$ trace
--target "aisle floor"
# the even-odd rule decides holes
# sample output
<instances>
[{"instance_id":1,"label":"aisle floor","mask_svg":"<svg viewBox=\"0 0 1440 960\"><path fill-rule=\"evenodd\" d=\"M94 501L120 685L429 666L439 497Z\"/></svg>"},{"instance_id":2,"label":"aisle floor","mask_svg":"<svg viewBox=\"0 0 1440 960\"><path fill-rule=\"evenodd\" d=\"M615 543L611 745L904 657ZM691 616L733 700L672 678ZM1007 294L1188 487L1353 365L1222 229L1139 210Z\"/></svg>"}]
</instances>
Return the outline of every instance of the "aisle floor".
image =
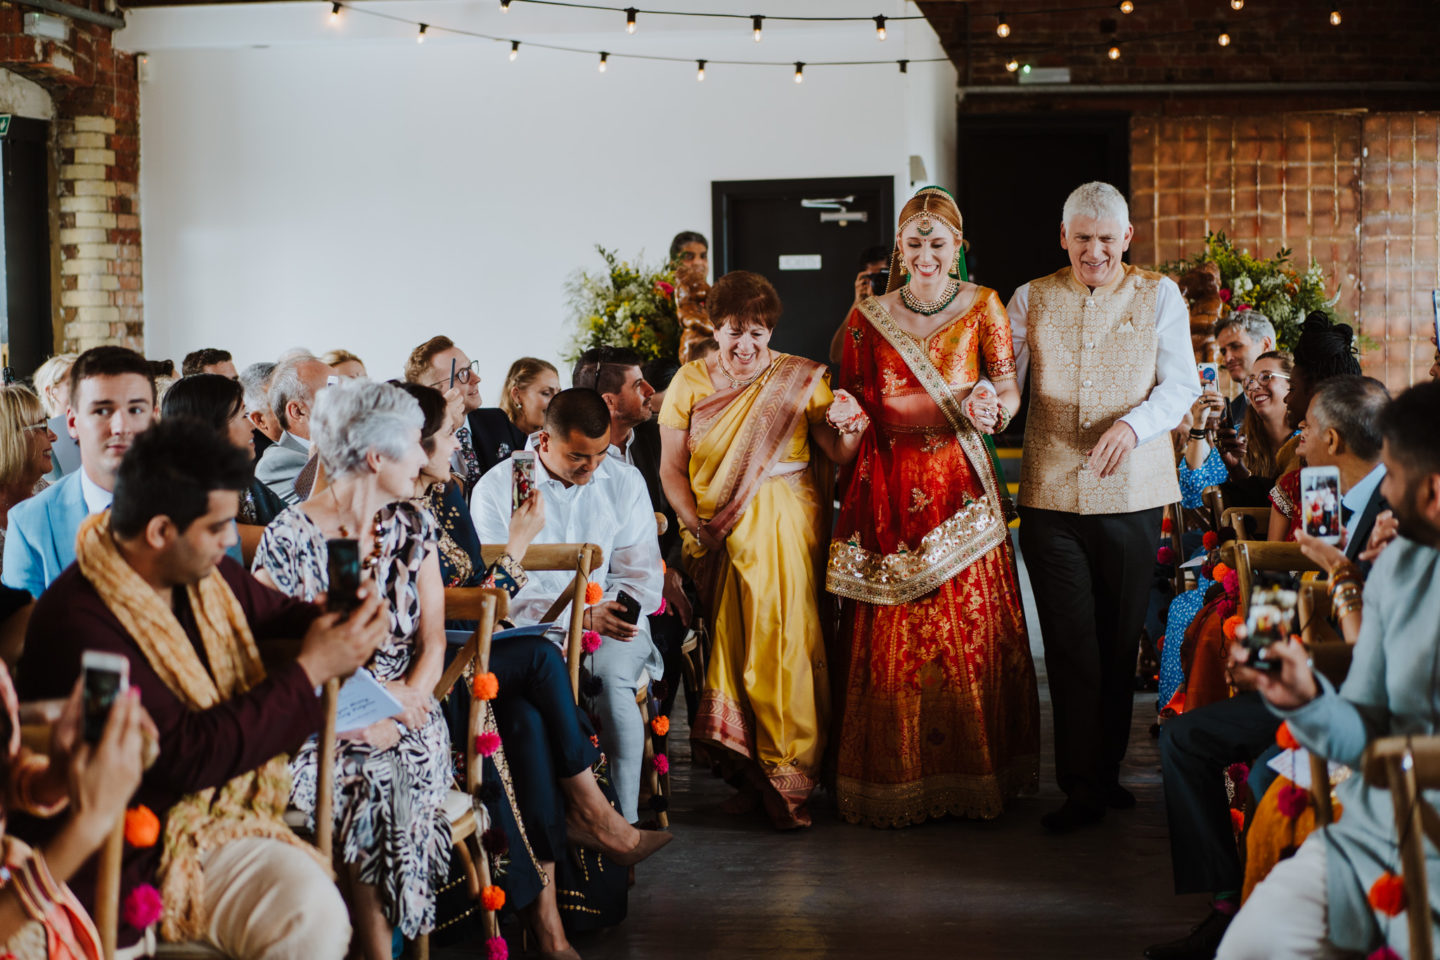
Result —
<instances>
[{"instance_id":1,"label":"aisle floor","mask_svg":"<svg viewBox=\"0 0 1440 960\"><path fill-rule=\"evenodd\" d=\"M731 788L690 764L681 706L672 736L672 845L638 869L626 923L603 933L576 938L575 945L585 960L740 960L744 958L978 958L1138 958L1145 945L1182 934L1205 913L1204 897L1174 897L1158 761L1148 726L1153 716L1153 694L1136 695L1131 748L1121 780L1139 798L1136 810L1112 812L1102 824L1066 837L1043 833L1038 817L1061 801L1053 776L1050 712L1038 632L1031 640L1040 681L1043 734L1040 794L1019 800L996 822L973 822L950 819L897 831L853 826L838 821L827 795L818 798L813 829L777 834L760 815L735 817L719 811ZM1021 572L1029 623L1035 625L1027 577ZM437 958L474 957L470 950L436 951Z\"/></svg>"}]
</instances>

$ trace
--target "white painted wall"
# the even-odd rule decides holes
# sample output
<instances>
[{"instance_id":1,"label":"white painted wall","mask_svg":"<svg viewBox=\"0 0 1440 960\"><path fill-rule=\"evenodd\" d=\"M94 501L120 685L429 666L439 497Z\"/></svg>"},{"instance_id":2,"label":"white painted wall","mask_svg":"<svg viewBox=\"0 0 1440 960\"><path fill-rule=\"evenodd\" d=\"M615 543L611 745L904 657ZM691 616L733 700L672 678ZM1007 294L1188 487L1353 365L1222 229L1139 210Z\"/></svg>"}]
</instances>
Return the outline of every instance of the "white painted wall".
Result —
<instances>
[{"instance_id":1,"label":"white painted wall","mask_svg":"<svg viewBox=\"0 0 1440 960\"><path fill-rule=\"evenodd\" d=\"M176 359L197 346L226 346L243 365L299 344L320 351L342 345L365 357L372 376L395 376L412 346L439 331L452 336L480 362L487 402L492 401L508 363L524 353L558 360L571 334L561 284L578 267L597 268L596 243L658 261L677 229L711 230L710 185L713 180L894 175L900 200L908 193L908 156L920 152L931 178L947 184L954 174L954 70L950 63L838 68L810 67L801 86L792 82L793 67L709 66L705 83L696 83L694 65L613 60L603 76L592 58L525 48L512 64L505 45L443 35L442 24L582 47L721 59L915 59L942 54L928 23L891 24L883 44L870 25L767 25L764 43L753 43L747 23L647 18L627 37L620 16L517 5L504 15L490 1L378 0L367 7L433 23L424 45L415 43L415 28L349 12L331 27L328 2L133 10L117 44L149 55L141 102L141 194L147 353ZM768 0L666 0L693 9L840 14L915 13L897 0Z\"/></svg>"}]
</instances>

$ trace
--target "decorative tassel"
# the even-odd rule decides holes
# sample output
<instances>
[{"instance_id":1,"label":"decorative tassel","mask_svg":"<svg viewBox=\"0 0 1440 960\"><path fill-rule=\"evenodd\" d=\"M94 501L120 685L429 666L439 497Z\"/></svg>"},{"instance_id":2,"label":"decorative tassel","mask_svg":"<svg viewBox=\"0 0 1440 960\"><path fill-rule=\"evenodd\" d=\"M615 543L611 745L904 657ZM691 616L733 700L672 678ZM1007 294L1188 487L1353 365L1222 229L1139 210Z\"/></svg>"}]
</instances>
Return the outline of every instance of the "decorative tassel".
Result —
<instances>
[{"instance_id":1,"label":"decorative tassel","mask_svg":"<svg viewBox=\"0 0 1440 960\"><path fill-rule=\"evenodd\" d=\"M582 634L582 648L585 654L592 654L599 649L602 644L603 639L599 633L593 630L585 630Z\"/></svg>"},{"instance_id":2,"label":"decorative tassel","mask_svg":"<svg viewBox=\"0 0 1440 960\"><path fill-rule=\"evenodd\" d=\"M656 772L660 775L665 775L669 773L670 765L667 754L660 753L655 755L654 762Z\"/></svg>"},{"instance_id":3,"label":"decorative tassel","mask_svg":"<svg viewBox=\"0 0 1440 960\"><path fill-rule=\"evenodd\" d=\"M1234 783L1238 785L1246 782L1251 771L1250 765L1241 762L1237 762L1229 765L1226 769L1226 773Z\"/></svg>"},{"instance_id":4,"label":"decorative tassel","mask_svg":"<svg viewBox=\"0 0 1440 960\"><path fill-rule=\"evenodd\" d=\"M603 598L603 589L600 584L593 582L587 582L585 592L585 603L588 605L598 604Z\"/></svg>"},{"instance_id":5,"label":"decorative tassel","mask_svg":"<svg viewBox=\"0 0 1440 960\"><path fill-rule=\"evenodd\" d=\"M487 731L477 735L475 739L475 749L478 754L484 757L491 757L501 745L501 737L496 733Z\"/></svg>"},{"instance_id":6,"label":"decorative tassel","mask_svg":"<svg viewBox=\"0 0 1440 960\"><path fill-rule=\"evenodd\" d=\"M1170 515L1163 516L1161 530L1163 534L1168 535L1173 532L1173 523Z\"/></svg>"},{"instance_id":7,"label":"decorative tassel","mask_svg":"<svg viewBox=\"0 0 1440 960\"><path fill-rule=\"evenodd\" d=\"M1232 808L1230 812L1231 823L1233 832L1238 836L1243 831L1244 825L1244 811Z\"/></svg>"},{"instance_id":8,"label":"decorative tassel","mask_svg":"<svg viewBox=\"0 0 1440 960\"><path fill-rule=\"evenodd\" d=\"M588 674L582 679L581 690L584 695L591 698L598 697L603 690L604 686L602 678L593 674Z\"/></svg>"},{"instance_id":9,"label":"decorative tassel","mask_svg":"<svg viewBox=\"0 0 1440 960\"><path fill-rule=\"evenodd\" d=\"M160 824L157 816L145 805L139 805L126 811L124 817L124 835L126 843L135 848L147 848L152 846L158 841L160 833Z\"/></svg>"},{"instance_id":10,"label":"decorative tassel","mask_svg":"<svg viewBox=\"0 0 1440 960\"><path fill-rule=\"evenodd\" d=\"M484 909L492 912L501 910L505 906L506 898L504 890L498 886L490 885L483 888L481 894L481 899Z\"/></svg>"},{"instance_id":11,"label":"decorative tassel","mask_svg":"<svg viewBox=\"0 0 1440 960\"><path fill-rule=\"evenodd\" d=\"M483 850L492 857L499 857L504 856L508 853L509 847L508 837L503 829L497 826L485 830L481 836L481 845Z\"/></svg>"},{"instance_id":12,"label":"decorative tassel","mask_svg":"<svg viewBox=\"0 0 1440 960\"><path fill-rule=\"evenodd\" d=\"M1223 562L1218 562L1213 565L1211 579L1220 582L1231 572L1231 568Z\"/></svg>"},{"instance_id":13,"label":"decorative tassel","mask_svg":"<svg viewBox=\"0 0 1440 960\"><path fill-rule=\"evenodd\" d=\"M666 812L668 809L668 800L664 795L654 794L649 801L649 806L652 811L658 813Z\"/></svg>"},{"instance_id":14,"label":"decorative tassel","mask_svg":"<svg viewBox=\"0 0 1440 960\"><path fill-rule=\"evenodd\" d=\"M1239 588L1238 573L1232 569L1226 569L1223 574L1219 574L1219 567L1225 567L1224 563L1217 566L1217 574L1224 588L1227 595L1232 598L1237 597Z\"/></svg>"},{"instance_id":15,"label":"decorative tassel","mask_svg":"<svg viewBox=\"0 0 1440 960\"><path fill-rule=\"evenodd\" d=\"M472 682L472 694L475 699L488 701L497 698L499 689L498 678L491 672L475 673Z\"/></svg>"},{"instance_id":16,"label":"decorative tassel","mask_svg":"<svg viewBox=\"0 0 1440 960\"><path fill-rule=\"evenodd\" d=\"M654 718L651 722L651 727L655 735L664 737L668 734L670 727L670 721L667 716L661 715Z\"/></svg>"},{"instance_id":17,"label":"decorative tassel","mask_svg":"<svg viewBox=\"0 0 1440 960\"><path fill-rule=\"evenodd\" d=\"M486 944L487 960L507 960L508 956L508 947L507 943L503 937L498 936L487 939Z\"/></svg>"},{"instance_id":18,"label":"decorative tassel","mask_svg":"<svg viewBox=\"0 0 1440 960\"><path fill-rule=\"evenodd\" d=\"M160 893L153 885L141 884L133 889L125 900L122 913L125 924L136 929L143 930L160 920L163 912L163 903Z\"/></svg>"},{"instance_id":19,"label":"decorative tassel","mask_svg":"<svg viewBox=\"0 0 1440 960\"><path fill-rule=\"evenodd\" d=\"M1236 639L1235 632L1237 627L1245 623L1244 618L1237 615L1233 615L1228 617L1223 621L1222 630L1225 639L1232 641Z\"/></svg>"},{"instance_id":20,"label":"decorative tassel","mask_svg":"<svg viewBox=\"0 0 1440 960\"><path fill-rule=\"evenodd\" d=\"M1291 820L1295 820L1308 808L1310 801L1310 796L1308 791L1291 783L1281 785L1277 794L1277 808L1282 815Z\"/></svg>"},{"instance_id":21,"label":"decorative tassel","mask_svg":"<svg viewBox=\"0 0 1440 960\"><path fill-rule=\"evenodd\" d=\"M1288 726L1288 721L1282 721L1278 728L1275 736L1276 742L1282 749L1289 750L1294 750L1299 748L1300 744L1296 739Z\"/></svg>"},{"instance_id":22,"label":"decorative tassel","mask_svg":"<svg viewBox=\"0 0 1440 960\"><path fill-rule=\"evenodd\" d=\"M1202 545L1204 550L1208 552L1217 548L1219 544L1219 537L1217 533L1213 531L1205 531L1202 537Z\"/></svg>"},{"instance_id":23,"label":"decorative tassel","mask_svg":"<svg viewBox=\"0 0 1440 960\"><path fill-rule=\"evenodd\" d=\"M1406 894L1402 877L1387 870L1375 882L1371 887L1368 894L1368 900L1372 908L1382 914L1392 917L1406 910Z\"/></svg>"},{"instance_id":24,"label":"decorative tassel","mask_svg":"<svg viewBox=\"0 0 1440 960\"><path fill-rule=\"evenodd\" d=\"M1400 955L1388 946L1382 946L1367 956L1366 960L1401 960Z\"/></svg>"},{"instance_id":25,"label":"decorative tassel","mask_svg":"<svg viewBox=\"0 0 1440 960\"><path fill-rule=\"evenodd\" d=\"M1158 564L1165 565L1173 564L1175 557L1174 548L1168 545L1164 545L1157 550L1156 560Z\"/></svg>"}]
</instances>

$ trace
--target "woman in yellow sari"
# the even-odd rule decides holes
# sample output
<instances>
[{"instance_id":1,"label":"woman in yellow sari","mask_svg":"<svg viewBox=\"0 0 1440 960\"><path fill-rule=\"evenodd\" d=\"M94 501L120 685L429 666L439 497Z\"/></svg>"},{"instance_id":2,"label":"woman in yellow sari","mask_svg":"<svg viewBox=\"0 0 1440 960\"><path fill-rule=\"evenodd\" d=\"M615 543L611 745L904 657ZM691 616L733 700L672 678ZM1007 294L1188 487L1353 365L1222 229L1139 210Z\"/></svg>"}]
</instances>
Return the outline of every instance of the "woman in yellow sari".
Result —
<instances>
[{"instance_id":1,"label":"woman in yellow sari","mask_svg":"<svg viewBox=\"0 0 1440 960\"><path fill-rule=\"evenodd\" d=\"M712 625L713 649L691 738L720 746L730 774L743 774L742 794L732 809L743 810L759 797L777 828L809 826L807 802L819 775L829 717L829 685L818 605L817 571L823 569L829 515L810 469L812 440L828 457L844 463L854 458L866 421L854 398L830 391L823 364L769 350L768 343L782 306L771 284L758 274L740 271L722 277L709 292L708 303L720 351L683 366L669 386L659 419L662 437L661 483L683 529L685 560L698 585Z\"/></svg>"}]
</instances>

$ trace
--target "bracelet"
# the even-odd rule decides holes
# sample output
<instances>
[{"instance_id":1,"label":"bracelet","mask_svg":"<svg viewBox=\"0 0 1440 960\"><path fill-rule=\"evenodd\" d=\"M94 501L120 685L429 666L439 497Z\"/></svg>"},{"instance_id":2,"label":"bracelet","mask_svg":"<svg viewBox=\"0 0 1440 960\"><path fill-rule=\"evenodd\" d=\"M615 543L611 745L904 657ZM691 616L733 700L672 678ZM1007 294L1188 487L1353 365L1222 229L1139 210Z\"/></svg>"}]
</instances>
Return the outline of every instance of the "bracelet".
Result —
<instances>
[{"instance_id":1,"label":"bracelet","mask_svg":"<svg viewBox=\"0 0 1440 960\"><path fill-rule=\"evenodd\" d=\"M1337 566L1329 575L1333 585L1331 589L1336 589L1340 583L1347 582L1363 583L1364 576L1360 568L1353 562L1347 559Z\"/></svg>"},{"instance_id":2,"label":"bracelet","mask_svg":"<svg viewBox=\"0 0 1440 960\"><path fill-rule=\"evenodd\" d=\"M1189 438L1192 440L1204 440L1207 436L1207 431L1202 430L1189 429Z\"/></svg>"},{"instance_id":3,"label":"bracelet","mask_svg":"<svg viewBox=\"0 0 1440 960\"><path fill-rule=\"evenodd\" d=\"M1350 571L1341 568L1336 571L1337 575L1330 581L1329 592L1332 597L1348 586L1357 589L1361 589L1364 581L1357 575L1351 575Z\"/></svg>"},{"instance_id":4,"label":"bracelet","mask_svg":"<svg viewBox=\"0 0 1440 960\"><path fill-rule=\"evenodd\" d=\"M997 434L1004 431L1012 421L1013 416L1004 403L999 403L997 419L995 430Z\"/></svg>"}]
</instances>

